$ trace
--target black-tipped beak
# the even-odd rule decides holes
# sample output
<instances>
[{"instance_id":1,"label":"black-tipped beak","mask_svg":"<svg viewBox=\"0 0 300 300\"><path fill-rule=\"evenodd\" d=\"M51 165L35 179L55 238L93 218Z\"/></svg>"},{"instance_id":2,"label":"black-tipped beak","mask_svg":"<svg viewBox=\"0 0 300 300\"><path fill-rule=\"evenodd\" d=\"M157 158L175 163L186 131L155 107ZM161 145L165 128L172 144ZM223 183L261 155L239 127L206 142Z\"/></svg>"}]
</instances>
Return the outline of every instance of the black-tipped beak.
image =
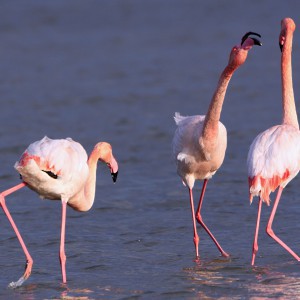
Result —
<instances>
[{"instance_id":1,"label":"black-tipped beak","mask_svg":"<svg viewBox=\"0 0 300 300\"><path fill-rule=\"evenodd\" d=\"M241 41L241 45L243 45L243 44L247 38L251 38L254 42L254 45L262 46L262 44L259 40L255 38L250 36L250 35L254 35L260 37L261 39L261 35L257 33L253 32L249 32L247 33L243 36Z\"/></svg>"},{"instance_id":2,"label":"black-tipped beak","mask_svg":"<svg viewBox=\"0 0 300 300\"><path fill-rule=\"evenodd\" d=\"M284 45L279 42L280 51L282 52L283 46Z\"/></svg>"},{"instance_id":3,"label":"black-tipped beak","mask_svg":"<svg viewBox=\"0 0 300 300\"><path fill-rule=\"evenodd\" d=\"M262 46L262 44L259 40L255 38L250 38L254 41L254 45Z\"/></svg>"},{"instance_id":4,"label":"black-tipped beak","mask_svg":"<svg viewBox=\"0 0 300 300\"><path fill-rule=\"evenodd\" d=\"M114 183L116 182L118 174L118 170L116 173L111 173L112 179Z\"/></svg>"}]
</instances>

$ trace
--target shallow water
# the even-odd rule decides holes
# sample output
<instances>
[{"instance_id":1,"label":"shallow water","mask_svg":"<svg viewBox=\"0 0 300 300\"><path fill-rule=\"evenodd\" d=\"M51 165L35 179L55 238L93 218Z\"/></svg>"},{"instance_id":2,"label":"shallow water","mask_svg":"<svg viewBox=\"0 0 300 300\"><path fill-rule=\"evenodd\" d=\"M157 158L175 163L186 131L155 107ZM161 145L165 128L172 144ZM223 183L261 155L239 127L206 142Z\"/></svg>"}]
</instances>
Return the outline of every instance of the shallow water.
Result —
<instances>
[{"instance_id":1,"label":"shallow water","mask_svg":"<svg viewBox=\"0 0 300 300\"><path fill-rule=\"evenodd\" d=\"M264 229L271 209L264 205L256 267L250 268L252 242L256 216L256 202L249 207L247 188L246 158L249 145L256 134L281 120L281 98L278 37L281 18L288 16L293 17L296 23L300 23L297 15L300 5L297 0L279 3L271 1L254 1L246 4L241 1L148 1L57 1L6 1L1 3L0 16L0 87L1 103L0 134L1 190L19 183L19 176L12 167L28 144L47 135L52 138L70 137L82 143L89 153L98 140L110 141L121 170L117 183L113 184L105 166L99 165L96 199L92 211L80 213L67 209L66 245L68 285L62 285L58 258L61 208L59 202L43 201L32 191L24 189L7 198L7 203L34 260L32 276L20 288L13 290L6 288L10 281L17 280L24 270L25 257L3 213L1 219L0 250L0 299L286 299L300 299L299 264L278 245L266 236ZM206 234L199 227L201 264L194 262L194 251L188 194L177 176L171 154L171 142L175 128L173 116L177 110L184 115L205 114L221 71L226 64L230 50L248 30L262 34L263 46L252 49L245 64L236 73L230 83L222 113L222 121L228 129L228 148L223 166L209 183L203 207L203 218L225 250L232 254L229 259L222 258ZM297 202L299 178L295 178L286 188L275 219L274 230L299 254L300 245ZM296 105L300 78L300 64L299 33L296 29L294 38L293 69ZM198 182L194 193L197 200L201 186Z\"/></svg>"}]
</instances>

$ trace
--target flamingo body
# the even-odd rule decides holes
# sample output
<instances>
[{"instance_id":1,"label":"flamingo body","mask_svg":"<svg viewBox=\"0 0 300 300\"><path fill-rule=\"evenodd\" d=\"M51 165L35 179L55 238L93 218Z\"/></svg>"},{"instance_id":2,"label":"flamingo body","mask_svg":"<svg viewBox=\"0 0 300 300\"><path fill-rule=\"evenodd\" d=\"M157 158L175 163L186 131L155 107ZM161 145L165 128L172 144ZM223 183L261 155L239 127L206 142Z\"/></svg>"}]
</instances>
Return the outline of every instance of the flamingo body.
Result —
<instances>
[{"instance_id":1,"label":"flamingo body","mask_svg":"<svg viewBox=\"0 0 300 300\"><path fill-rule=\"evenodd\" d=\"M177 172L187 186L192 189L194 185L195 180L200 179L198 180L210 179L216 172L222 164L224 159L227 145L227 132L225 126L220 122L218 122L218 134L213 143L213 150L211 144L208 150L202 139L202 131L205 118L205 115L188 116L186 117L182 116L178 113L176 113L174 118L177 125L173 140L173 153L177 166Z\"/></svg>"},{"instance_id":2,"label":"flamingo body","mask_svg":"<svg viewBox=\"0 0 300 300\"><path fill-rule=\"evenodd\" d=\"M87 163L88 157L86 152L82 146L77 142L73 141L71 138L54 140L47 137L45 137L41 140L30 144L21 157L19 161L15 163L15 169L19 172L22 177L22 180L27 183L28 186L39 194L43 198L56 200L66 199L70 204L72 201L72 197L82 189L88 177L89 171ZM48 174L54 174L52 176Z\"/></svg>"},{"instance_id":3,"label":"flamingo body","mask_svg":"<svg viewBox=\"0 0 300 300\"><path fill-rule=\"evenodd\" d=\"M270 193L275 191L280 185L283 189L298 173L300 168L299 152L300 154L300 133L298 129L288 124L283 124L272 127L258 135L251 144L247 159L250 200L252 203L253 196L260 196L267 205L270 205Z\"/></svg>"}]
</instances>

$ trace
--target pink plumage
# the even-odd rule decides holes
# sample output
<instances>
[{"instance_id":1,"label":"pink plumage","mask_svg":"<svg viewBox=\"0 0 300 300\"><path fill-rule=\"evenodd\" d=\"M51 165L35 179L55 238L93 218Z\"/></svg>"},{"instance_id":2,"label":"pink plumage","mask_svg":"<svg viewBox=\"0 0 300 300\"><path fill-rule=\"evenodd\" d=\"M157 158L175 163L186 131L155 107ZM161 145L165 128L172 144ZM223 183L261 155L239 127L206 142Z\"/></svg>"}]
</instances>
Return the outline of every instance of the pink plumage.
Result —
<instances>
[{"instance_id":1,"label":"pink plumage","mask_svg":"<svg viewBox=\"0 0 300 300\"><path fill-rule=\"evenodd\" d=\"M222 248L204 222L200 213L203 199L208 179L212 177L220 167L224 160L227 143L227 134L225 126L219 121L227 87L232 76L236 69L245 62L249 51L253 45L262 45L256 38L250 37L250 35L260 35L250 32L243 36L241 44L233 47L230 54L229 61L219 79L218 85L210 104L208 111L206 115L200 115L184 117L177 113L175 115L175 120L177 127L173 140L173 153L177 167L177 172L184 184L188 187L192 214L196 259L199 260L199 250L198 252L199 237L197 233L196 219L211 238L223 256L227 257L228 255ZM203 186L197 210L195 215L194 209L193 196L192 190L194 186L195 180L204 180Z\"/></svg>"},{"instance_id":2,"label":"pink plumage","mask_svg":"<svg viewBox=\"0 0 300 300\"><path fill-rule=\"evenodd\" d=\"M96 179L97 161L103 162L109 167L113 181L116 182L118 171L118 164L112 153L112 149L111 145L105 142L100 142L96 144L89 157L83 147L78 143L69 138L56 140L45 137L41 140L33 143L25 150L20 159L15 165L16 170L20 173L23 182L16 186L5 191L0 194L0 204L12 226L17 236L22 247L27 260L25 272L19 280L10 284L11 287L19 287L30 276L33 263L33 261L21 236L18 229L5 204L5 197L23 187L27 186L36 192L43 198L54 200L60 200L62 205L62 215L61 230L60 249L59 253L61 266L62 278L63 283L66 283L66 258L64 246L65 242L66 206L68 205L78 211L87 211L92 207L95 196Z\"/></svg>"},{"instance_id":3,"label":"pink plumage","mask_svg":"<svg viewBox=\"0 0 300 300\"><path fill-rule=\"evenodd\" d=\"M28 186L34 190L43 198L58 200L65 199L72 202L71 197L80 191L85 183L89 175L88 158L87 154L83 147L78 143L69 138L65 139L58 139L54 140L44 136L44 138L29 145L29 146L22 155L19 161L15 163L15 168L20 174L24 182L26 182ZM52 173L54 176L48 176Z\"/></svg>"},{"instance_id":4,"label":"pink plumage","mask_svg":"<svg viewBox=\"0 0 300 300\"><path fill-rule=\"evenodd\" d=\"M284 124L280 125L274 126L258 135L253 142L250 147L247 160L248 168L249 184L250 200L252 203L253 196L260 196L263 201L268 205L270 205L270 193L275 191L280 186L283 188L296 176L299 171L299 165L300 141L299 130L292 125Z\"/></svg>"},{"instance_id":5,"label":"pink plumage","mask_svg":"<svg viewBox=\"0 0 300 300\"><path fill-rule=\"evenodd\" d=\"M258 250L258 236L260 219L262 202L270 206L270 193L275 191L278 187L278 191L266 230L267 233L294 257L299 261L299 256L293 251L280 239L275 234L272 228L272 225L282 192L286 185L298 174L300 167L300 134L294 98L292 79L292 75L291 58L293 34L296 26L293 20L289 18L284 18L281 23L281 29L279 39L280 46L282 50L281 61L282 93L283 115L283 120L281 125L274 126L259 134L254 140L250 147L247 160L250 201L251 203L254 196L259 196L257 220L253 244L252 260L251 264L254 265L256 254Z\"/></svg>"}]
</instances>

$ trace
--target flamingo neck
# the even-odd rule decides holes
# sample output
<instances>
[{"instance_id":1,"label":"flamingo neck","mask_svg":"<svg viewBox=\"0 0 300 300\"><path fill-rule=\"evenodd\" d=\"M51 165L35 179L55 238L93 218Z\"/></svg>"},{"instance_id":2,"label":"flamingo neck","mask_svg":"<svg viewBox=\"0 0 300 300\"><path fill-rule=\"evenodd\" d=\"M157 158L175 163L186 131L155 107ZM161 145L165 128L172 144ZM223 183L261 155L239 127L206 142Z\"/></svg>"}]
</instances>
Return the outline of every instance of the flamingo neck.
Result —
<instances>
[{"instance_id":1,"label":"flamingo neck","mask_svg":"<svg viewBox=\"0 0 300 300\"><path fill-rule=\"evenodd\" d=\"M98 153L94 150L93 150L88 160L89 174L87 181L84 188L84 192L86 201L86 204L89 208L90 209L94 203L96 186L96 181L97 165L99 157Z\"/></svg>"},{"instance_id":2,"label":"flamingo neck","mask_svg":"<svg viewBox=\"0 0 300 300\"><path fill-rule=\"evenodd\" d=\"M94 149L89 157L87 162L89 170L89 173L88 178L82 190L71 198L67 205L71 206L74 209L78 211L88 211L93 205L95 197L96 183L96 178L97 164L99 155L98 155L96 150Z\"/></svg>"},{"instance_id":3,"label":"flamingo neck","mask_svg":"<svg viewBox=\"0 0 300 300\"><path fill-rule=\"evenodd\" d=\"M291 30L287 30L286 39L282 49L281 64L282 86L282 94L283 116L283 124L289 124L299 129L299 126L296 109L294 97L293 87L292 72L292 49L293 33Z\"/></svg>"},{"instance_id":4,"label":"flamingo neck","mask_svg":"<svg viewBox=\"0 0 300 300\"><path fill-rule=\"evenodd\" d=\"M235 69L228 65L224 70L221 75L215 92L212 99L207 113L205 117L202 133L202 137L205 139L207 138L209 139L218 134L218 129L222 108L224 101L227 88Z\"/></svg>"}]
</instances>

